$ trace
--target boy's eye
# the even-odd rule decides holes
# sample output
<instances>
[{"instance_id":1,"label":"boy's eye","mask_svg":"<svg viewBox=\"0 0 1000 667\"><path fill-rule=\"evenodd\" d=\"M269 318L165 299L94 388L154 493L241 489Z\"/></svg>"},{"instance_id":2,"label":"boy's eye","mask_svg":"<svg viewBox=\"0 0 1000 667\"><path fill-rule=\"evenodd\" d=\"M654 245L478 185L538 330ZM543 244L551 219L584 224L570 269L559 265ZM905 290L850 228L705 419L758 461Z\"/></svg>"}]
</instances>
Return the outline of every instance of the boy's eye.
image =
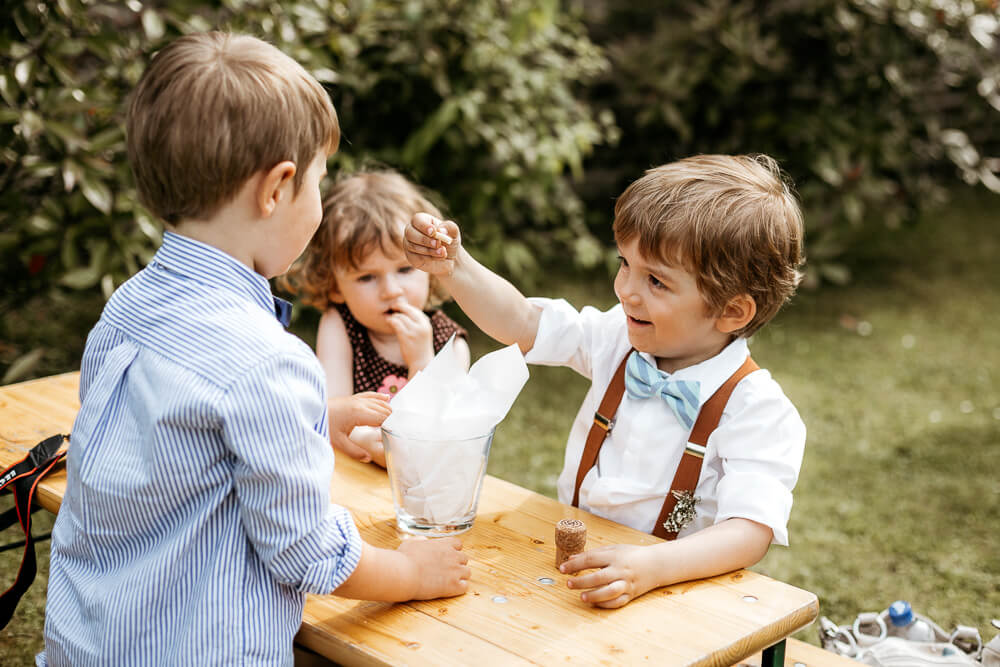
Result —
<instances>
[{"instance_id":1,"label":"boy's eye","mask_svg":"<svg viewBox=\"0 0 1000 667\"><path fill-rule=\"evenodd\" d=\"M668 289L666 284L664 283L656 277L650 274L649 279L650 284L655 288L660 289Z\"/></svg>"},{"instance_id":2,"label":"boy's eye","mask_svg":"<svg viewBox=\"0 0 1000 667\"><path fill-rule=\"evenodd\" d=\"M617 256L619 263L620 266L628 267L628 262L623 256L619 255Z\"/></svg>"},{"instance_id":3,"label":"boy's eye","mask_svg":"<svg viewBox=\"0 0 1000 667\"><path fill-rule=\"evenodd\" d=\"M370 274L364 274L357 277L357 282L369 282L373 280L374 276Z\"/></svg>"},{"instance_id":4,"label":"boy's eye","mask_svg":"<svg viewBox=\"0 0 1000 667\"><path fill-rule=\"evenodd\" d=\"M411 266L407 265L407 266L400 267L398 270L399 273L406 274L412 273L415 269Z\"/></svg>"}]
</instances>

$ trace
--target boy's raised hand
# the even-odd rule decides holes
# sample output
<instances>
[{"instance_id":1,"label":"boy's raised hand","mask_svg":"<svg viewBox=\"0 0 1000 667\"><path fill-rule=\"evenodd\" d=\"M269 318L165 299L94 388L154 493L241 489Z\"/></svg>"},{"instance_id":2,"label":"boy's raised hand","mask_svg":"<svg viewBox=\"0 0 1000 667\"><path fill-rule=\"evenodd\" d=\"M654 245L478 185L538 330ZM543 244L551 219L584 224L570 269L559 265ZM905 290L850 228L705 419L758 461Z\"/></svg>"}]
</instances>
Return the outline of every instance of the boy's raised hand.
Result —
<instances>
[{"instance_id":1,"label":"boy's raised hand","mask_svg":"<svg viewBox=\"0 0 1000 667\"><path fill-rule=\"evenodd\" d=\"M454 269L454 263L461 246L461 237L459 227L452 221L443 221L426 213L416 213L404 232L404 252L411 265L433 275L449 275ZM451 240L447 243L441 240L445 236ZM439 239L438 234L443 235Z\"/></svg>"},{"instance_id":2,"label":"boy's raised hand","mask_svg":"<svg viewBox=\"0 0 1000 667\"><path fill-rule=\"evenodd\" d=\"M467 591L471 571L466 554L461 551L463 545L459 539L451 537L434 539L420 538L404 539L396 551L405 554L413 567L417 587L411 599L423 600L461 595Z\"/></svg>"}]
</instances>

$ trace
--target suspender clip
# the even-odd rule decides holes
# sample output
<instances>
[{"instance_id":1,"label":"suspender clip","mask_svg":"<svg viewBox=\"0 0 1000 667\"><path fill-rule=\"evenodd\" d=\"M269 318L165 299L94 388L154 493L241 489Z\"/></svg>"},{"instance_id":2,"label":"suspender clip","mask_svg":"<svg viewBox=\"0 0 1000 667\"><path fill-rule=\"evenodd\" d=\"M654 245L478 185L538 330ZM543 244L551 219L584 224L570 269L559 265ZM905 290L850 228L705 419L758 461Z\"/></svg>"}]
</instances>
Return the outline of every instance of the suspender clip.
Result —
<instances>
[{"instance_id":1,"label":"suspender clip","mask_svg":"<svg viewBox=\"0 0 1000 667\"><path fill-rule=\"evenodd\" d=\"M685 449L685 453L696 457L703 460L706 450L705 446L690 442L688 442Z\"/></svg>"},{"instance_id":2,"label":"suspender clip","mask_svg":"<svg viewBox=\"0 0 1000 667\"><path fill-rule=\"evenodd\" d=\"M606 433L610 433L610 432L614 426L615 420L613 419L609 419L595 410L594 417L594 424L603 429Z\"/></svg>"}]
</instances>

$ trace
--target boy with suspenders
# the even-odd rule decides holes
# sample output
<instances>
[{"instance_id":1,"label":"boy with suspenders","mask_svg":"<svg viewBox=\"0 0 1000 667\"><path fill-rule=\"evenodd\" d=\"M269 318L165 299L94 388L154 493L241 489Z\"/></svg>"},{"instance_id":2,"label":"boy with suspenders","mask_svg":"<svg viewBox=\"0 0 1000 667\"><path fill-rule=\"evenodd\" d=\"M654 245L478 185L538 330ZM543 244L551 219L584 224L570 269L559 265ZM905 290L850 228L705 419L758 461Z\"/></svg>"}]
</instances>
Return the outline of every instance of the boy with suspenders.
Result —
<instances>
[{"instance_id":1,"label":"boy with suspenders","mask_svg":"<svg viewBox=\"0 0 1000 667\"><path fill-rule=\"evenodd\" d=\"M586 603L618 608L653 588L751 566L764 557L771 542L788 545L787 524L805 443L805 428L797 412L770 375L750 359L747 339L775 315L796 289L802 257L802 214L775 161L765 156L704 156L689 158L654 168L628 187L616 202L613 228L621 263L613 285L620 303L604 313L588 306L579 312L563 300L528 299L504 279L479 264L462 247L457 224L417 213L406 231L406 253L413 266L437 275L465 312L484 332L506 345L516 341L530 363L570 366L593 382L572 427L558 486L560 500L668 540L651 546L611 545L570 557L560 568L566 573L598 568L568 581Z\"/></svg>"}]
</instances>

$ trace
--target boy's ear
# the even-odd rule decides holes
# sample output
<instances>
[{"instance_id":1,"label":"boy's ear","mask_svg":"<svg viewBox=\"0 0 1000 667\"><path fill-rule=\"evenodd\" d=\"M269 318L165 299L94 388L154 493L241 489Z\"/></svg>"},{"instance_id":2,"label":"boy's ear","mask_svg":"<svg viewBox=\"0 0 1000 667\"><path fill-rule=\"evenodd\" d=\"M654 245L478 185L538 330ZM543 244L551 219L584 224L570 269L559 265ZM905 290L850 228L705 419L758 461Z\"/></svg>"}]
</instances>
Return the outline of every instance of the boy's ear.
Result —
<instances>
[{"instance_id":1,"label":"boy's ear","mask_svg":"<svg viewBox=\"0 0 1000 667\"><path fill-rule=\"evenodd\" d=\"M297 169L294 162L285 160L281 162L264 172L258 183L255 199L259 214L263 217L269 217L274 211L284 195L285 186L292 181Z\"/></svg>"},{"instance_id":2,"label":"boy's ear","mask_svg":"<svg viewBox=\"0 0 1000 667\"><path fill-rule=\"evenodd\" d=\"M731 333L744 327L756 316L756 303L750 295L742 294L730 299L721 313L716 319L716 329L723 333Z\"/></svg>"}]
</instances>

